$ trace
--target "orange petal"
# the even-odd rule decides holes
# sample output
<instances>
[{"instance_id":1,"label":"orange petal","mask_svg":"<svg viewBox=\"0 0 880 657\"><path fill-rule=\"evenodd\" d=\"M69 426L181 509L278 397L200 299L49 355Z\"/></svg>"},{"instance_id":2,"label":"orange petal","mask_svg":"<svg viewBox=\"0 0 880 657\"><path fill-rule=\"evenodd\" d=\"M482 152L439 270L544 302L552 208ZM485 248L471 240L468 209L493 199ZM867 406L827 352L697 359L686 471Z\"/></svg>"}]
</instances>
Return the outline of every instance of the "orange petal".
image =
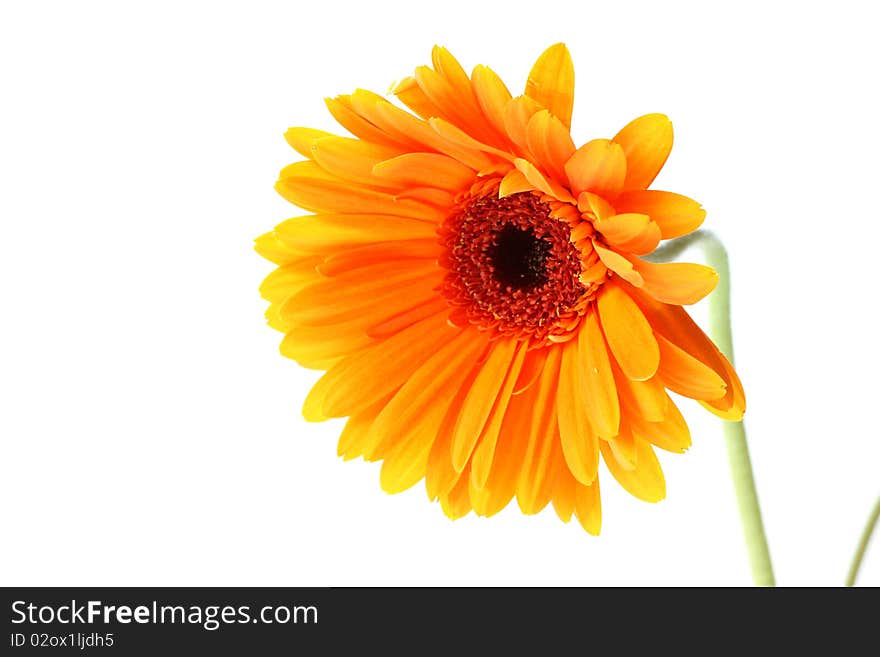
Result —
<instances>
[{"instance_id":1,"label":"orange petal","mask_svg":"<svg viewBox=\"0 0 880 657\"><path fill-rule=\"evenodd\" d=\"M599 482L598 477L591 485L587 486L580 484L576 485L575 498L575 511L578 521L585 530L592 535L598 536L601 529L601 500Z\"/></svg>"},{"instance_id":2,"label":"orange petal","mask_svg":"<svg viewBox=\"0 0 880 657\"><path fill-rule=\"evenodd\" d=\"M305 157L312 158L312 144L319 139L326 137L336 137L330 133L322 130L305 127L291 127L286 132L284 136L286 141L299 153Z\"/></svg>"},{"instance_id":3,"label":"orange petal","mask_svg":"<svg viewBox=\"0 0 880 657\"><path fill-rule=\"evenodd\" d=\"M474 509L479 515L488 516L498 512L508 504L515 492L520 471L529 443L528 427L536 407L535 403L538 386L532 386L521 395L511 397L510 402L501 427L491 463L491 469L485 485L482 489L476 489L471 478L471 495ZM475 462L483 445L477 447L473 457Z\"/></svg>"},{"instance_id":4,"label":"orange petal","mask_svg":"<svg viewBox=\"0 0 880 657\"><path fill-rule=\"evenodd\" d=\"M360 140L332 136L316 140L312 144L310 157L326 171L341 179L376 187L388 187L388 182L375 178L372 172L374 166L379 162L398 156L399 150L395 148L373 144Z\"/></svg>"},{"instance_id":5,"label":"orange petal","mask_svg":"<svg viewBox=\"0 0 880 657\"><path fill-rule=\"evenodd\" d=\"M358 113L352 108L351 96L345 95L325 99L325 103L334 118L353 135L369 142L394 146L402 146L409 151L417 145L410 140L396 136L392 136Z\"/></svg>"},{"instance_id":6,"label":"orange petal","mask_svg":"<svg viewBox=\"0 0 880 657\"><path fill-rule=\"evenodd\" d=\"M490 166L495 162L485 153L450 142L439 135L427 122L372 94L359 90L351 96L353 108L384 131L400 140L406 140L413 144L408 150L415 152L424 151L436 151L451 156L477 172Z\"/></svg>"},{"instance_id":7,"label":"orange petal","mask_svg":"<svg viewBox=\"0 0 880 657\"><path fill-rule=\"evenodd\" d=\"M328 215L308 215L287 220L276 226L275 230L279 238L288 244L308 253L322 254L356 247L369 243L399 241L418 239L436 239L436 227L432 224L419 220L389 215L349 214L330 214Z\"/></svg>"},{"instance_id":8,"label":"orange petal","mask_svg":"<svg viewBox=\"0 0 880 657\"><path fill-rule=\"evenodd\" d=\"M665 479L656 456L650 444L643 439L635 438L636 461L635 467L631 470L623 469L611 450L611 446L604 441L600 441L600 447L604 459L609 470L617 481L629 492L637 498L647 502L657 502L665 498Z\"/></svg>"},{"instance_id":9,"label":"orange petal","mask_svg":"<svg viewBox=\"0 0 880 657\"><path fill-rule=\"evenodd\" d=\"M485 66L479 65L474 68L471 78L473 90L482 111L487 120L499 134L506 135L504 116L505 107L512 97L510 92L496 73Z\"/></svg>"},{"instance_id":10,"label":"orange petal","mask_svg":"<svg viewBox=\"0 0 880 657\"><path fill-rule=\"evenodd\" d=\"M463 332L433 354L413 372L372 423L365 453L368 457L372 451L407 440L417 425L426 425L431 428L431 435L424 434L424 438L430 441L424 454L425 463L438 426L446 414L451 400L483 350L487 342L484 336L473 330Z\"/></svg>"},{"instance_id":11,"label":"orange petal","mask_svg":"<svg viewBox=\"0 0 880 657\"><path fill-rule=\"evenodd\" d=\"M577 195L584 191L591 192L612 200L621 190L625 179L627 163L623 149L620 145L605 139L595 139L583 145L569 158L564 167L572 190Z\"/></svg>"},{"instance_id":12,"label":"orange petal","mask_svg":"<svg viewBox=\"0 0 880 657\"><path fill-rule=\"evenodd\" d=\"M718 274L710 267L704 265L691 263L652 263L636 258L631 258L634 268L641 276L644 282L641 288L660 302L677 305L688 305L696 303L710 293L717 286Z\"/></svg>"},{"instance_id":13,"label":"orange petal","mask_svg":"<svg viewBox=\"0 0 880 657\"><path fill-rule=\"evenodd\" d=\"M724 419L739 420L745 409L745 400L742 386L734 369L714 344L696 324L682 307L660 303L651 296L633 289L633 298L640 307L656 333L662 335L692 356L699 360L721 376L727 386L727 392L723 398L716 400L699 402L712 412Z\"/></svg>"},{"instance_id":14,"label":"orange petal","mask_svg":"<svg viewBox=\"0 0 880 657\"><path fill-rule=\"evenodd\" d=\"M419 267L428 263L416 262L420 260L428 260L435 263L444 252L435 237L426 239L400 240L389 242L380 242L343 249L325 257L323 261L316 269L325 276L336 276L357 269L364 268L374 265L378 266L390 263L398 264L409 261L413 267Z\"/></svg>"},{"instance_id":15,"label":"orange petal","mask_svg":"<svg viewBox=\"0 0 880 657\"><path fill-rule=\"evenodd\" d=\"M418 281L423 281L423 289L428 290L442 280L443 271L433 263L400 261L376 264L331 277L323 276L304 286L288 299L286 312L293 323L301 323L313 318L348 314L351 307L361 308L372 303L377 295L387 299L403 286L411 283L418 285Z\"/></svg>"},{"instance_id":16,"label":"orange petal","mask_svg":"<svg viewBox=\"0 0 880 657\"><path fill-rule=\"evenodd\" d=\"M523 173L517 169L512 169L503 177L499 187L499 198L503 198L514 194L534 190L535 188Z\"/></svg>"},{"instance_id":17,"label":"orange petal","mask_svg":"<svg viewBox=\"0 0 880 657\"><path fill-rule=\"evenodd\" d=\"M578 199L577 208L583 213L591 213L596 220L603 220L615 214L615 208L602 197L590 192L583 192L578 195Z\"/></svg>"},{"instance_id":18,"label":"orange petal","mask_svg":"<svg viewBox=\"0 0 880 657\"><path fill-rule=\"evenodd\" d=\"M647 215L634 213L624 213L610 216L604 219L595 219L594 224L595 228L604 236L609 243L622 250L630 253L641 254L651 253L658 245L661 237L659 226Z\"/></svg>"},{"instance_id":19,"label":"orange petal","mask_svg":"<svg viewBox=\"0 0 880 657\"><path fill-rule=\"evenodd\" d=\"M542 109L538 103L526 96L520 96L510 100L504 108L504 119L505 131L512 143L519 147L521 155L527 157L534 157L528 146L528 125L533 115Z\"/></svg>"},{"instance_id":20,"label":"orange petal","mask_svg":"<svg viewBox=\"0 0 880 657\"><path fill-rule=\"evenodd\" d=\"M617 197L615 204L617 211L643 213L649 215L658 225L663 239L670 239L687 234L697 229L703 223L706 213L701 207L699 203L685 196L670 192L655 190L637 190L624 192Z\"/></svg>"},{"instance_id":21,"label":"orange petal","mask_svg":"<svg viewBox=\"0 0 880 657\"><path fill-rule=\"evenodd\" d=\"M426 119L432 117L439 116L443 113L427 96L421 88L414 77L409 76L400 80L393 84L390 93L392 93L403 103L421 117Z\"/></svg>"},{"instance_id":22,"label":"orange petal","mask_svg":"<svg viewBox=\"0 0 880 657\"><path fill-rule=\"evenodd\" d=\"M254 247L257 253L268 260L278 265L284 265L302 259L308 254L296 248L282 240L276 231L271 231L258 237L255 241Z\"/></svg>"},{"instance_id":23,"label":"orange petal","mask_svg":"<svg viewBox=\"0 0 880 657\"><path fill-rule=\"evenodd\" d=\"M440 313L411 326L386 340L348 356L326 372L310 391L303 405L303 416L310 421L321 421L330 417L341 417L353 414L397 390L428 357L450 341L462 331L447 325L445 313ZM396 358L388 359L388 353L394 353ZM326 328L317 327L326 334Z\"/></svg>"},{"instance_id":24,"label":"orange petal","mask_svg":"<svg viewBox=\"0 0 880 657\"><path fill-rule=\"evenodd\" d=\"M564 168L565 164L575 151L575 146L568 131L559 119L546 110L541 110L532 116L527 125L527 142L529 149L536 157L536 163L554 179L558 182L563 182L567 180Z\"/></svg>"},{"instance_id":25,"label":"orange petal","mask_svg":"<svg viewBox=\"0 0 880 657\"><path fill-rule=\"evenodd\" d=\"M612 140L622 146L626 156L626 178L624 184L624 190L646 189L652 182L663 166L671 150L673 141L673 129L670 120L664 114L648 114L632 121L619 132Z\"/></svg>"},{"instance_id":26,"label":"orange petal","mask_svg":"<svg viewBox=\"0 0 880 657\"><path fill-rule=\"evenodd\" d=\"M281 343L280 350L283 355L294 360L304 367L314 369L328 369L327 363L348 356L376 343L364 333L363 323L359 321L350 321L336 324L332 331L328 331L326 326L294 326L290 328ZM317 414L306 416L311 421L321 421L327 417Z\"/></svg>"},{"instance_id":27,"label":"orange petal","mask_svg":"<svg viewBox=\"0 0 880 657\"><path fill-rule=\"evenodd\" d=\"M682 453L690 447L691 443L690 433L686 423L678 408L667 395L668 402L666 418L658 422L647 422L637 417L632 418L631 429L635 437L644 439L664 450L676 453Z\"/></svg>"},{"instance_id":28,"label":"orange petal","mask_svg":"<svg viewBox=\"0 0 880 657\"><path fill-rule=\"evenodd\" d=\"M263 298L271 302L284 301L307 284L320 278L317 274L316 266L321 262L321 258L311 257L292 262L276 269L266 277L260 287L260 293Z\"/></svg>"},{"instance_id":29,"label":"orange petal","mask_svg":"<svg viewBox=\"0 0 880 657\"><path fill-rule=\"evenodd\" d=\"M401 185L408 185L434 187L457 192L466 190L475 179L475 171L446 155L430 153L407 153L374 165L372 172L375 177Z\"/></svg>"},{"instance_id":30,"label":"orange petal","mask_svg":"<svg viewBox=\"0 0 880 657\"><path fill-rule=\"evenodd\" d=\"M643 284L643 278L639 272L635 270L632 262L618 253L601 245L595 240L593 240L593 247L604 265L622 278L636 287L641 287Z\"/></svg>"},{"instance_id":31,"label":"orange petal","mask_svg":"<svg viewBox=\"0 0 880 657\"><path fill-rule=\"evenodd\" d=\"M582 366L580 361L577 341L572 340L564 346L559 378L559 390L557 398L557 412L562 451L571 474L582 484L589 485L596 479L598 464L598 440L590 425L585 397Z\"/></svg>"},{"instance_id":32,"label":"orange petal","mask_svg":"<svg viewBox=\"0 0 880 657\"><path fill-rule=\"evenodd\" d=\"M657 375L645 381L635 381L623 374L619 367L615 367L614 372L621 405L624 412L631 417L638 417L650 422L660 422L666 417L668 400L663 383Z\"/></svg>"},{"instance_id":33,"label":"orange petal","mask_svg":"<svg viewBox=\"0 0 880 657\"><path fill-rule=\"evenodd\" d=\"M502 389L506 375L513 360L518 343L513 338L503 338L493 343L488 357L481 367L463 403L453 430L452 447L452 465L458 471L462 471L469 459Z\"/></svg>"},{"instance_id":34,"label":"orange petal","mask_svg":"<svg viewBox=\"0 0 880 657\"><path fill-rule=\"evenodd\" d=\"M616 461L618 466L625 470L632 470L636 467L637 461L637 457L635 440L627 424L626 428L622 427L620 432L616 437L609 438L607 442L611 452L612 456Z\"/></svg>"},{"instance_id":35,"label":"orange petal","mask_svg":"<svg viewBox=\"0 0 880 657\"><path fill-rule=\"evenodd\" d=\"M440 497L440 501L442 509L445 515L453 521L467 514L472 510L472 506L469 489L469 477L464 473L449 493Z\"/></svg>"},{"instance_id":36,"label":"orange petal","mask_svg":"<svg viewBox=\"0 0 880 657\"><path fill-rule=\"evenodd\" d=\"M660 354L657 343L650 325L639 308L626 291L616 284L607 284L602 287L597 300L597 308L605 338L620 368L628 378L639 381L647 380L657 372L660 360Z\"/></svg>"},{"instance_id":37,"label":"orange petal","mask_svg":"<svg viewBox=\"0 0 880 657\"><path fill-rule=\"evenodd\" d=\"M582 369L586 404L591 424L599 437L612 437L618 433L620 418L619 401L604 337L599 325L598 312L589 312L584 316L578 338L578 354Z\"/></svg>"},{"instance_id":38,"label":"orange petal","mask_svg":"<svg viewBox=\"0 0 880 657\"><path fill-rule=\"evenodd\" d=\"M538 59L529 74L525 89L525 95L531 98L547 109L562 122L566 129L570 129L574 94L574 68L570 53L564 44L558 43L545 50Z\"/></svg>"},{"instance_id":39,"label":"orange petal","mask_svg":"<svg viewBox=\"0 0 880 657\"><path fill-rule=\"evenodd\" d=\"M561 351L562 347L549 347L547 353L546 361L538 381L535 386L535 398L530 420L527 430L529 441L519 474L516 489L517 501L523 513L528 514L537 513L549 503L551 490L545 483L552 480L550 469L552 451L554 442L558 441L558 433L556 417L556 399Z\"/></svg>"},{"instance_id":40,"label":"orange petal","mask_svg":"<svg viewBox=\"0 0 880 657\"><path fill-rule=\"evenodd\" d=\"M412 200L397 199L394 195L355 185L340 179L324 178L312 175L293 175L289 174L276 183L276 190L287 200L307 210L319 213L350 213L383 214L410 217L432 222L442 221L445 217L444 213L435 207Z\"/></svg>"},{"instance_id":41,"label":"orange petal","mask_svg":"<svg viewBox=\"0 0 880 657\"><path fill-rule=\"evenodd\" d=\"M574 203L574 199L566 189L551 179L547 179L532 163L527 160L518 157L514 162L517 169L522 172L528 181L534 188L559 200L565 203Z\"/></svg>"},{"instance_id":42,"label":"orange petal","mask_svg":"<svg viewBox=\"0 0 880 657\"><path fill-rule=\"evenodd\" d=\"M454 124L442 118L436 117L428 120L429 125L444 139L449 143L473 150L491 154L503 159L510 160L514 158L507 152L475 138Z\"/></svg>"},{"instance_id":43,"label":"orange petal","mask_svg":"<svg viewBox=\"0 0 880 657\"><path fill-rule=\"evenodd\" d=\"M484 487L490 473L499 434L517 381L527 353L527 342L521 342L518 346L516 354L505 376L503 385L496 398L471 459L471 477L476 487L480 489Z\"/></svg>"},{"instance_id":44,"label":"orange petal","mask_svg":"<svg viewBox=\"0 0 880 657\"><path fill-rule=\"evenodd\" d=\"M731 421L738 421L742 419L746 406L745 394L741 382L732 365L719 350L718 355L723 366L725 380L728 385L728 391L724 398L718 400L700 401L699 403L712 413L723 419Z\"/></svg>"},{"instance_id":45,"label":"orange petal","mask_svg":"<svg viewBox=\"0 0 880 657\"><path fill-rule=\"evenodd\" d=\"M564 467L559 469L554 486L551 500L555 511L560 519L565 523L569 522L575 510L576 485L576 481L567 468Z\"/></svg>"},{"instance_id":46,"label":"orange petal","mask_svg":"<svg viewBox=\"0 0 880 657\"><path fill-rule=\"evenodd\" d=\"M661 361L659 374L668 388L684 396L699 400L718 400L726 395L726 383L715 371L659 334L656 338L660 348Z\"/></svg>"}]
</instances>

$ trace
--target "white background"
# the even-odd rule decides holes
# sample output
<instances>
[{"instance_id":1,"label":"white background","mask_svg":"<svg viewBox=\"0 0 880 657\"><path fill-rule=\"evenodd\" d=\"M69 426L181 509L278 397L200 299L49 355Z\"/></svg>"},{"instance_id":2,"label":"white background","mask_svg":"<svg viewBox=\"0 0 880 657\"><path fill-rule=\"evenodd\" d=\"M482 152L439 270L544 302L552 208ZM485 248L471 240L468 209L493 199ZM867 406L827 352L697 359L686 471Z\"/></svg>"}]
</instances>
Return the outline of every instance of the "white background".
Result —
<instances>
[{"instance_id":1,"label":"white background","mask_svg":"<svg viewBox=\"0 0 880 657\"><path fill-rule=\"evenodd\" d=\"M876 22L869 2L791 3L462 2L290 2L189 3L4 2L0 11L0 279L3 315L0 345L0 525L0 584L25 585L746 585L750 582L718 421L695 405L685 405L695 444L687 455L660 454L668 481L668 500L651 506L629 497L604 473L604 527L598 539L558 520L552 510L527 518L513 504L495 518L448 521L420 486L391 497L378 487L378 464L344 463L334 455L341 421L312 425L301 420L299 406L316 375L277 354L280 335L265 326L257 287L272 266L252 252L252 239L298 211L273 192L277 171L298 157L281 138L290 124L335 129L321 98L363 87L384 93L390 83L428 61L433 43L445 44L466 66L490 64L517 94L536 55L558 40L568 43L576 65L575 142L610 135L636 115L660 111L673 118L676 148L655 185L700 199L709 212L706 226L722 236L732 253L736 359L748 394L747 427L778 580L785 585L839 585L876 494L880 451L877 321L878 158L880 147ZM875 540L860 582L880 586L880 549Z\"/></svg>"}]
</instances>

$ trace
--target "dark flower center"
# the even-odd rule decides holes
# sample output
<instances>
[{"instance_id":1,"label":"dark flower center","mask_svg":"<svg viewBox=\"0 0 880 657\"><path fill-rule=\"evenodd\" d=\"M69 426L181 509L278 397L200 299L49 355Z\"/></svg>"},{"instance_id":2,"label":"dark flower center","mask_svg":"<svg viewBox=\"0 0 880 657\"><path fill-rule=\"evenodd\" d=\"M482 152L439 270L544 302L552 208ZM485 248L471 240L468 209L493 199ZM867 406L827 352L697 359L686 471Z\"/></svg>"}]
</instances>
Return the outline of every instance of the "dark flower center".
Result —
<instances>
[{"instance_id":1,"label":"dark flower center","mask_svg":"<svg viewBox=\"0 0 880 657\"><path fill-rule=\"evenodd\" d=\"M571 229L568 223L551 215L554 209L537 194L526 192L498 198L497 185L465 199L439 228L440 240L446 250L440 264L449 271L443 282L443 294L455 310L450 318L453 323L475 324L485 329L542 342L568 330L574 320L583 313L587 290L580 281L581 261L579 249L571 242Z\"/></svg>"},{"instance_id":2,"label":"dark flower center","mask_svg":"<svg viewBox=\"0 0 880 657\"><path fill-rule=\"evenodd\" d=\"M507 224L496 233L495 240L486 250L497 281L504 285L519 289L528 289L546 282L545 262L552 248L551 243L536 236L531 228L521 228L511 224Z\"/></svg>"}]
</instances>

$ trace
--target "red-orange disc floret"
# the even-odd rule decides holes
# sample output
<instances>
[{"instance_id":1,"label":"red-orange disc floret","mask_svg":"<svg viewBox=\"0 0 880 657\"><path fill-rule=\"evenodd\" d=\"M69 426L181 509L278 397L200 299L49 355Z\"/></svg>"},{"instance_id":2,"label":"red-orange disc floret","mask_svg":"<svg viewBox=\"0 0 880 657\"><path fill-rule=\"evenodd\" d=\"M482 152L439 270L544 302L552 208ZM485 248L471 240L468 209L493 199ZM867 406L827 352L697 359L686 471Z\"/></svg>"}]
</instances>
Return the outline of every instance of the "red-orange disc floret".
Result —
<instances>
[{"instance_id":1,"label":"red-orange disc floret","mask_svg":"<svg viewBox=\"0 0 880 657\"><path fill-rule=\"evenodd\" d=\"M446 250L441 263L448 271L443 284L443 293L450 304L459 308L451 317L457 323L467 322L498 333L532 340L536 344L567 339L586 307L588 289L579 280L581 272L581 254L572 242L570 224L551 216L552 207L537 193L525 192L499 198L496 187L465 198L440 228L440 239Z\"/></svg>"}]
</instances>

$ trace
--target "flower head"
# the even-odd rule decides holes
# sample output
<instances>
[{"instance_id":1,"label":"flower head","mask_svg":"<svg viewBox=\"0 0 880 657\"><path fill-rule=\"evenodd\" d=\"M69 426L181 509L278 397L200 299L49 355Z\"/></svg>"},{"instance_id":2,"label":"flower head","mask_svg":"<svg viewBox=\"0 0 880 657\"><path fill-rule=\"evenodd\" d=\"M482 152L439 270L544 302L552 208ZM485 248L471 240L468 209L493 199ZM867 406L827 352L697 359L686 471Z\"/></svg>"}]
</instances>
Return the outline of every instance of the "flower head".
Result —
<instances>
[{"instance_id":1,"label":"flower head","mask_svg":"<svg viewBox=\"0 0 880 657\"><path fill-rule=\"evenodd\" d=\"M452 519L470 512L492 516L515 498L524 513L536 513L551 503L564 521L575 515L587 532L598 533L601 522L598 473L600 456L615 479L634 496L653 503L665 497L665 481L653 448L682 452L691 444L688 428L667 390L695 399L720 417L739 420L745 405L742 387L731 365L682 308L711 292L718 277L708 266L683 263L654 264L642 259L663 241L699 228L706 214L697 202L675 193L648 189L669 155L674 134L668 117L654 113L635 119L611 139L594 139L577 148L570 135L574 82L573 62L565 45L556 44L542 54L529 75L524 94L514 97L491 69L478 65L469 77L447 50L435 46L431 62L395 85L393 92L411 112L363 89L326 101L331 114L354 137L343 137L308 128L291 128L285 138L306 159L282 169L276 190L289 201L313 213L285 221L257 240L257 251L278 265L262 285L270 325L285 333L280 351L305 367L327 370L306 398L303 413L309 421L348 416L337 450L343 457L382 460L381 485L388 492L403 491L424 478L428 492Z\"/></svg>"}]
</instances>

